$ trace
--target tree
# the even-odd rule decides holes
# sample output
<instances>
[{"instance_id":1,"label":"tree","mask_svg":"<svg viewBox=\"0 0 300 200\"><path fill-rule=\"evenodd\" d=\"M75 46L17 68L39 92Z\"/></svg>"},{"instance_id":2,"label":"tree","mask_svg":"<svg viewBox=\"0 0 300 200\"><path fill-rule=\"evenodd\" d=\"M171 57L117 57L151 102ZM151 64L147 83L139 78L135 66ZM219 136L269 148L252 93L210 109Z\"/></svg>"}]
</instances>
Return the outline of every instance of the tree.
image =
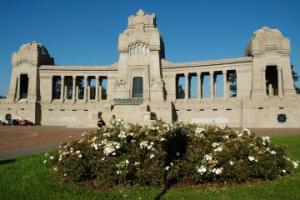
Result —
<instances>
[{"instance_id":1,"label":"tree","mask_svg":"<svg viewBox=\"0 0 300 200\"><path fill-rule=\"evenodd\" d=\"M232 97L236 97L237 95L237 80L236 73L229 73L228 76L229 89L231 94L229 95Z\"/></svg>"},{"instance_id":2,"label":"tree","mask_svg":"<svg viewBox=\"0 0 300 200\"><path fill-rule=\"evenodd\" d=\"M177 89L177 98L180 99L184 99L185 97L185 92L182 86L183 85L179 85L179 87Z\"/></svg>"},{"instance_id":3,"label":"tree","mask_svg":"<svg viewBox=\"0 0 300 200\"><path fill-rule=\"evenodd\" d=\"M295 66L291 65L292 73L293 80L294 82L294 86L297 94L300 94L300 87L297 86L296 83L299 79L299 75L298 75L296 71L295 73L294 67Z\"/></svg>"}]
</instances>

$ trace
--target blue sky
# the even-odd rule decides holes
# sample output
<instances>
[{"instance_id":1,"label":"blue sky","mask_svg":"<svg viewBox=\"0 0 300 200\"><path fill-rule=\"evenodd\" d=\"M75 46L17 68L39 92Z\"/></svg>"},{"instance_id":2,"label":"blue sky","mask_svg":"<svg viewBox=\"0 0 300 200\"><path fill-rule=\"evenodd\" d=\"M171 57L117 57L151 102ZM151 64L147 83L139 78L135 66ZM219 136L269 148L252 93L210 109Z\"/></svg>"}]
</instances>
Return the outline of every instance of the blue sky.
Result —
<instances>
[{"instance_id":1,"label":"blue sky","mask_svg":"<svg viewBox=\"0 0 300 200\"><path fill-rule=\"evenodd\" d=\"M290 38L292 46L291 59L297 73L300 74L300 11L300 1L294 0L267 0L237 1L229 0L223 1L211 0L203 1L197 0L193 1L187 0L183 1L133 0L111 1L79 0L0 0L0 95L6 95L9 83L11 71L11 54L16 51L24 43L32 41L38 41L44 44L55 59L56 64L69 65L105 65L114 63L118 61L117 42L118 35L127 27L127 16L136 13L139 8L143 8L147 13L156 13L158 25L165 42L166 58L173 62L195 61L226 58L243 56L244 50L253 32L264 26L280 29L283 34Z\"/></svg>"}]
</instances>

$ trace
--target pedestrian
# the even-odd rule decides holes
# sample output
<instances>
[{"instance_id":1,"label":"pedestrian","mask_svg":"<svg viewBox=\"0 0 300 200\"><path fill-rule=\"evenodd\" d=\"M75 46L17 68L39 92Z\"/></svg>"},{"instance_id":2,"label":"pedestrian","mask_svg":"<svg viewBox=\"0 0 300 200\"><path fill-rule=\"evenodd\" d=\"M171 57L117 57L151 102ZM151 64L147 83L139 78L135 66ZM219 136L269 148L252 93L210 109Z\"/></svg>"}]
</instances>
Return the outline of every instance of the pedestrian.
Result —
<instances>
[{"instance_id":1,"label":"pedestrian","mask_svg":"<svg viewBox=\"0 0 300 200\"><path fill-rule=\"evenodd\" d=\"M97 124L100 129L102 127L105 126L105 123L103 119L102 118L102 112L98 112L98 120Z\"/></svg>"},{"instance_id":2,"label":"pedestrian","mask_svg":"<svg viewBox=\"0 0 300 200\"><path fill-rule=\"evenodd\" d=\"M109 122L111 125L114 125L116 120L115 115L112 115L112 116Z\"/></svg>"}]
</instances>

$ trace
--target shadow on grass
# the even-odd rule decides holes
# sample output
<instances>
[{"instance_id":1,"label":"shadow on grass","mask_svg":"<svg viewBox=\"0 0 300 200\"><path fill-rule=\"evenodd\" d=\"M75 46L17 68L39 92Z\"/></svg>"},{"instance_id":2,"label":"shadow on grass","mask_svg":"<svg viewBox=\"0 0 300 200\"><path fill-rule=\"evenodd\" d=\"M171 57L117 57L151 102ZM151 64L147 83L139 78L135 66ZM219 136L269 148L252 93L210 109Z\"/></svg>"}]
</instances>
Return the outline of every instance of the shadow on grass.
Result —
<instances>
[{"instance_id":1,"label":"shadow on grass","mask_svg":"<svg viewBox=\"0 0 300 200\"><path fill-rule=\"evenodd\" d=\"M5 165L6 164L13 163L17 160L15 159L9 159L5 160L0 160L0 165Z\"/></svg>"}]
</instances>

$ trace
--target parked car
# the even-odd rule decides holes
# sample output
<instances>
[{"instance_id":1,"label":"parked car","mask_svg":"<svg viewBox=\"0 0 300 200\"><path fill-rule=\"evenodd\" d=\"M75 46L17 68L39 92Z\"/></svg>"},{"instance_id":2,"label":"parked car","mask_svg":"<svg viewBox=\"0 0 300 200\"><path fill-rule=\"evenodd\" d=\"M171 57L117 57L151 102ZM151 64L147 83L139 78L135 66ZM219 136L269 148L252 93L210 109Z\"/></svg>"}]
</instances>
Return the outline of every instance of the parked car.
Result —
<instances>
[{"instance_id":1,"label":"parked car","mask_svg":"<svg viewBox=\"0 0 300 200\"><path fill-rule=\"evenodd\" d=\"M26 119L20 119L22 120L18 120L19 125L24 126L33 126L34 124L34 123Z\"/></svg>"},{"instance_id":2,"label":"parked car","mask_svg":"<svg viewBox=\"0 0 300 200\"><path fill-rule=\"evenodd\" d=\"M0 121L0 126L6 125L6 122L1 120Z\"/></svg>"}]
</instances>

